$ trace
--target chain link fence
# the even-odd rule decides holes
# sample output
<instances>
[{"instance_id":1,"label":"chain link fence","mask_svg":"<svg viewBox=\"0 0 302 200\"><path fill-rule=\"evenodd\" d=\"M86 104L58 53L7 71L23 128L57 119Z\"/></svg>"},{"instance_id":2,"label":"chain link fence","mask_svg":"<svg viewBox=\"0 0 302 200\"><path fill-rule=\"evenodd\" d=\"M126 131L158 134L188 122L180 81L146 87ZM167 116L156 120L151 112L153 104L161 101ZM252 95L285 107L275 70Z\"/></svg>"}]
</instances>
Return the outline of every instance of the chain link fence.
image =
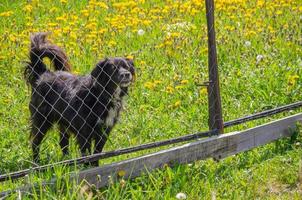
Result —
<instances>
[{"instance_id":1,"label":"chain link fence","mask_svg":"<svg viewBox=\"0 0 302 200\"><path fill-rule=\"evenodd\" d=\"M67 10L65 15L51 8L55 16L53 21L37 17L37 21L44 21L33 28L34 24L27 23L24 28L25 34L15 40L22 40L21 46L22 50L20 61L25 61L25 69L19 64L13 63L18 67L17 72L18 76L24 75L27 85L24 84L24 79L20 78L20 91L13 92L20 104L11 104L15 114L22 122L15 122L21 128L5 129L10 136L8 140L4 142L1 155L9 154L13 157L3 157L1 174L90 155L157 141L166 140L202 130L207 130L207 86L199 86L208 79L206 53L200 58L200 52L207 49L206 33L202 43L195 42L196 37L200 33L199 28L206 30L205 8L203 4L191 2L192 6L202 9L199 15L203 16L202 27L198 27L188 19L181 20L178 14L173 12L163 20L162 26L156 25L156 20L161 19L159 7L146 4L152 9L150 14L159 16L156 18L133 13L109 13L100 20L95 14L107 9L115 12L119 11L124 7L131 10L131 5L126 3L112 3L104 4L91 1L87 4L74 3L74 9ZM43 12L44 4L34 1L25 6L24 16L35 17L36 12ZM121 28L122 21L113 21L114 16L118 16L125 20L128 25ZM179 3L182 15L189 9ZM130 20L141 16L139 25ZM151 27L163 31L154 33ZM90 164L97 165L96 159ZM61 3L63 9L67 4ZM155 55L149 56L150 51ZM185 54L185 58L178 55ZM168 8L166 4L163 9Z\"/></svg>"},{"instance_id":2,"label":"chain link fence","mask_svg":"<svg viewBox=\"0 0 302 200\"><path fill-rule=\"evenodd\" d=\"M69 134L73 133L78 144L82 155L101 152L112 129L118 120L119 114L123 107L124 98L128 92L128 88L134 80L135 72L133 61L127 58L108 58L103 60L98 63L89 75L81 76L77 76L70 73L70 67L65 52L57 46L48 42L45 33L36 33L31 38L30 60L25 69L25 77L32 90L29 106L31 115L31 139L34 163L39 161L39 155L40 145L44 137L52 126L56 123L58 124L60 135L59 143L64 155L68 154ZM43 61L44 56L50 58L56 71L50 71Z\"/></svg>"},{"instance_id":3,"label":"chain link fence","mask_svg":"<svg viewBox=\"0 0 302 200\"><path fill-rule=\"evenodd\" d=\"M58 162L70 164L76 162L97 165L99 159L172 144L223 133L223 128L239 124L246 121L270 115L280 111L273 110L233 121L223 123L220 95L214 23L214 1L168 2L156 5L145 1L104 3L95 1L66 3L60 0L58 6L52 3L44 4L34 0L23 6L24 26L20 26L20 37L5 32L2 37L11 40L15 49L4 66L18 66L18 69L8 67L8 71L3 70L1 76L6 86L8 103L4 105L11 110L3 110L4 123L2 131L5 139L1 145L0 164L0 173L3 174L24 169L23 175L30 172L30 166L41 170L40 166L47 165L45 169ZM15 60L12 55L23 61L27 59L25 70ZM46 10L55 15L44 18L39 15ZM281 110L287 110L302 106L299 102ZM257 56L257 66L265 58ZM16 79L23 73L28 86L24 84L24 78ZM225 9L219 5L220 15ZM115 161L114 157L108 162ZM219 41L223 41L220 36ZM203 130L211 131L199 132Z\"/></svg>"}]
</instances>

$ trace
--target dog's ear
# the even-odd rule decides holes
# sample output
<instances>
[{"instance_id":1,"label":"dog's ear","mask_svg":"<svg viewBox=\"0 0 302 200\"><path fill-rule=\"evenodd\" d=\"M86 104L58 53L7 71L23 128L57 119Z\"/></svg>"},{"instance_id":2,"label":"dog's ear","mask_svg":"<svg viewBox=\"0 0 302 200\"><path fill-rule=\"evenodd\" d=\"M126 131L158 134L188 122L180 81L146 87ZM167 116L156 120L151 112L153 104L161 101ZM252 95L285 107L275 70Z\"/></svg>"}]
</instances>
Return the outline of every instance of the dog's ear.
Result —
<instances>
[{"instance_id":1,"label":"dog's ear","mask_svg":"<svg viewBox=\"0 0 302 200\"><path fill-rule=\"evenodd\" d=\"M92 77L97 78L98 78L103 71L104 71L104 67L110 64L108 63L110 62L108 58L104 58L106 59L99 61L96 65L96 66L92 71L91 73Z\"/></svg>"},{"instance_id":2,"label":"dog's ear","mask_svg":"<svg viewBox=\"0 0 302 200\"><path fill-rule=\"evenodd\" d=\"M125 58L125 59L129 65L134 66L134 62L133 59L127 58Z\"/></svg>"},{"instance_id":3,"label":"dog's ear","mask_svg":"<svg viewBox=\"0 0 302 200\"><path fill-rule=\"evenodd\" d=\"M129 65L130 69L129 69L132 75L134 75L135 74L134 63L133 59L127 58L124 59L126 60L128 65Z\"/></svg>"}]
</instances>

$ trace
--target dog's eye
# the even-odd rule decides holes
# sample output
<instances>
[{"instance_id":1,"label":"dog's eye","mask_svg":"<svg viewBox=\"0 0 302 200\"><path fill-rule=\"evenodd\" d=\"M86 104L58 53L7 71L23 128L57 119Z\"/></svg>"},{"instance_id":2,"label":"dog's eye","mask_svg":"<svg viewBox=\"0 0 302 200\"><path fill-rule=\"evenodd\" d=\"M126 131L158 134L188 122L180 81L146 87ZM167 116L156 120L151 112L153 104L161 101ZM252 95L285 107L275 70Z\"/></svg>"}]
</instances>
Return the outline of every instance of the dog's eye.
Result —
<instances>
[{"instance_id":1,"label":"dog's eye","mask_svg":"<svg viewBox=\"0 0 302 200\"><path fill-rule=\"evenodd\" d=\"M111 69L115 69L116 68L116 64L113 62L109 60L108 60L105 65L105 68Z\"/></svg>"},{"instance_id":2,"label":"dog's eye","mask_svg":"<svg viewBox=\"0 0 302 200\"><path fill-rule=\"evenodd\" d=\"M134 65L133 59L126 58L127 64L131 66L135 66Z\"/></svg>"},{"instance_id":3,"label":"dog's eye","mask_svg":"<svg viewBox=\"0 0 302 200\"><path fill-rule=\"evenodd\" d=\"M130 67L128 65L124 65L123 68L128 71L129 71Z\"/></svg>"}]
</instances>

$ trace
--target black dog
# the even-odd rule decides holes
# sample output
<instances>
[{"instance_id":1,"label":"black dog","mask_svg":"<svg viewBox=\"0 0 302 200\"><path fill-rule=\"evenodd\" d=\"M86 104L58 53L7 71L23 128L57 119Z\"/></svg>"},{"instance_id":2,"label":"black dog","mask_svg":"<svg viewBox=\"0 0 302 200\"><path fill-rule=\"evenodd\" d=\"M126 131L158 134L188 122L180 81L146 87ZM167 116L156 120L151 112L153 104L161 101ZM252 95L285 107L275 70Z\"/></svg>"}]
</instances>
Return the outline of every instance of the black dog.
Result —
<instances>
[{"instance_id":1,"label":"black dog","mask_svg":"<svg viewBox=\"0 0 302 200\"><path fill-rule=\"evenodd\" d=\"M95 148L94 153L100 153L104 146L111 130L118 119L123 103L123 97L127 94L128 86L132 83L135 73L134 65L132 60L125 58L109 58L103 60L98 63L89 75L83 76L77 76L69 73L70 69L66 54L57 46L47 41L45 33L37 33L31 37L30 62L27 63L24 73L27 81L32 86L32 94L29 106L32 124L31 133L31 138L34 162L39 162L39 147L47 131L57 122L60 130L60 145L64 154L68 154L69 132L74 133L81 150L82 155L86 155L87 151L90 152L93 139L95 142ZM42 60L45 56L51 59L56 71L52 71L48 70ZM97 165L97 161L92 164Z\"/></svg>"}]
</instances>

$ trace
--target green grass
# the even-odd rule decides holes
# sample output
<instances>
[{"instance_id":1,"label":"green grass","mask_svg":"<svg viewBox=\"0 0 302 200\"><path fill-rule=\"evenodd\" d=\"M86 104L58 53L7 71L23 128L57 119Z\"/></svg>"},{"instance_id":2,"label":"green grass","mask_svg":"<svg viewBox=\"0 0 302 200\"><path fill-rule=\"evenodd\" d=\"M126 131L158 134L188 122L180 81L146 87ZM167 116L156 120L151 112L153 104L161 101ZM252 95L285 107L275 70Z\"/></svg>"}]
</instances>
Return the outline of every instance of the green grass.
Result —
<instances>
[{"instance_id":1,"label":"green grass","mask_svg":"<svg viewBox=\"0 0 302 200\"><path fill-rule=\"evenodd\" d=\"M105 147L105 151L166 139L207 129L207 95L205 89L196 85L207 80L207 43L204 1L144 1L117 3L113 1L103 4L84 1L61 1L34 0L30 2L5 0L0 3L0 118L0 174L27 168L32 166L29 138L29 115L28 106L30 91L22 77L23 61L27 60L30 33L41 31L52 31L51 40L65 49L73 66L73 73L84 74L89 73L97 61L107 56L133 56L137 69L137 79L127 99L127 105L120 122L113 131L109 141ZM271 1L224 0L216 2L216 24L218 56L224 121L226 121L259 111L301 100L302 34L301 25L302 7L302 0L280 1ZM221 199L254 198L289 199L301 197L301 145L284 140L280 143L272 144L223 160L218 163L210 160L197 162L190 166L185 165L158 171L125 183L113 185L106 189L94 192L95 198L100 197L111 199L122 198L173 199L178 192L184 191L190 199L205 199L214 198ZM48 188L41 194L35 194L34 198L57 199L80 198L80 187L65 180L63 185L53 188ZM55 162L63 159L58 144L57 128L46 136L41 149L42 164ZM59 166L56 170L40 175L31 175L29 179L33 182L57 176L61 177L70 170ZM289 115L286 113L227 129L226 132L240 130ZM140 155L160 149L160 148L104 160L102 164ZM22 181L12 183L8 182L0 184L0 191L22 185ZM79 156L75 143L73 143L69 158ZM140 28L146 33L140 36L136 33ZM260 54L264 57L257 61Z\"/></svg>"}]
</instances>

